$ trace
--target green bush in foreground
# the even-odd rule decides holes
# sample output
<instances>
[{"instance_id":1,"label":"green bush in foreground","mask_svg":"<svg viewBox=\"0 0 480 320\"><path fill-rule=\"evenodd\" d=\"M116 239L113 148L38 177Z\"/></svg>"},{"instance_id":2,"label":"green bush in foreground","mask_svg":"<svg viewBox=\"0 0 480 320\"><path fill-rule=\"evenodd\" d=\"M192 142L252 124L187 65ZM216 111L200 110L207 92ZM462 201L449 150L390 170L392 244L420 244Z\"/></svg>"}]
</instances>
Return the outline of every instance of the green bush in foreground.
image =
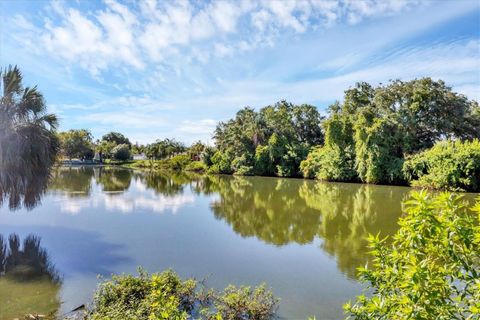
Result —
<instances>
[{"instance_id":1,"label":"green bush in foreground","mask_svg":"<svg viewBox=\"0 0 480 320\"><path fill-rule=\"evenodd\" d=\"M455 191L463 191L480 192L480 141L476 139L472 141L444 141L438 143L432 148L408 158L404 164L403 169L412 186L439 189L447 189Z\"/></svg>"},{"instance_id":2,"label":"green bush in foreground","mask_svg":"<svg viewBox=\"0 0 480 320\"><path fill-rule=\"evenodd\" d=\"M87 316L87 319L97 320L130 319L143 320L172 319L178 320L182 319L231 320L265 320L274 318L278 301L271 292L266 289L264 285L253 289L246 287L237 288L229 285L223 292L218 293L213 290L207 290L194 279L181 280L177 274L169 270L149 276L142 271L138 277L128 275L116 276L100 285L95 296L92 309Z\"/></svg>"},{"instance_id":3,"label":"green bush in foreground","mask_svg":"<svg viewBox=\"0 0 480 320\"><path fill-rule=\"evenodd\" d=\"M435 197L430 196L425 192L413 193L412 199L406 203L406 216L399 221L400 229L394 237L392 245L386 245L385 241L373 236L369 239L374 259L373 265L360 269L360 279L369 284L368 294L359 296L354 305L346 304L345 309L352 319L434 319L438 320L465 319L480 319L480 229L479 224L480 200L473 209L474 213L468 210L460 196L444 193Z\"/></svg>"}]
</instances>

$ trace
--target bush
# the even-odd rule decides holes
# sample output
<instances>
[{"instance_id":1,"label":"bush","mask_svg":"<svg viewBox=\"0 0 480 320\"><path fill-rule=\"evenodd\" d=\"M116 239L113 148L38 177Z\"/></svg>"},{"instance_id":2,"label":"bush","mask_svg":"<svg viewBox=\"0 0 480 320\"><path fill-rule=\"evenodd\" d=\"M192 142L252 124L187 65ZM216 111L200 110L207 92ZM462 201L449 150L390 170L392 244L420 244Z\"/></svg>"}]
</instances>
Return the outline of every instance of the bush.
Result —
<instances>
[{"instance_id":1,"label":"bush","mask_svg":"<svg viewBox=\"0 0 480 320\"><path fill-rule=\"evenodd\" d=\"M167 160L168 165L170 168L168 169L177 170L182 170L186 168L188 164L192 163L191 162L191 160L189 156L187 155L177 155Z\"/></svg>"},{"instance_id":2,"label":"bush","mask_svg":"<svg viewBox=\"0 0 480 320\"><path fill-rule=\"evenodd\" d=\"M235 171L234 175L243 176L250 176L254 175L254 170L252 166L241 166Z\"/></svg>"},{"instance_id":3,"label":"bush","mask_svg":"<svg viewBox=\"0 0 480 320\"><path fill-rule=\"evenodd\" d=\"M194 161L190 163L185 167L186 172L187 171L200 172L206 172L208 168L206 164L201 161Z\"/></svg>"},{"instance_id":4,"label":"bush","mask_svg":"<svg viewBox=\"0 0 480 320\"><path fill-rule=\"evenodd\" d=\"M112 277L112 279L101 284L95 295L92 309L88 314L87 319L133 319L137 320L168 319L216 319L235 320L239 319L252 320L264 320L273 319L278 301L270 291L266 290L265 285L253 289L246 287L237 288L233 286L227 287L221 294L212 290L208 290L193 279L181 280L177 274L172 271L166 271L161 273L150 276L143 272L137 277L126 275Z\"/></svg>"},{"instance_id":5,"label":"bush","mask_svg":"<svg viewBox=\"0 0 480 320\"><path fill-rule=\"evenodd\" d=\"M454 191L463 191L480 192L480 140L474 140L470 142L452 141L445 141L437 143L434 147L418 154L408 157L403 166L403 171L413 187L423 187L437 189L446 189Z\"/></svg>"},{"instance_id":6,"label":"bush","mask_svg":"<svg viewBox=\"0 0 480 320\"><path fill-rule=\"evenodd\" d=\"M212 168L209 173L222 173L229 174L233 172L231 167L232 157L230 153L231 152L226 151L226 152L217 151L213 156L211 159L212 163Z\"/></svg>"},{"instance_id":7,"label":"bush","mask_svg":"<svg viewBox=\"0 0 480 320\"><path fill-rule=\"evenodd\" d=\"M130 149L129 145L125 144L121 144L116 146L115 146L112 151L113 158L116 160L123 161L125 161L130 159Z\"/></svg>"},{"instance_id":8,"label":"bush","mask_svg":"<svg viewBox=\"0 0 480 320\"><path fill-rule=\"evenodd\" d=\"M414 193L411 200L406 203L406 215L399 221L400 229L394 237L391 245L386 245L386 239L381 240L376 236L371 236L369 240L374 260L372 267L360 268L360 279L368 284L368 296L362 295L357 298L356 305L346 304L345 309L353 319L437 319L441 320L458 319L478 319L480 315L480 199L473 209L477 216L468 211L464 203L460 201L461 197L446 193L433 198L425 192Z\"/></svg>"}]
</instances>

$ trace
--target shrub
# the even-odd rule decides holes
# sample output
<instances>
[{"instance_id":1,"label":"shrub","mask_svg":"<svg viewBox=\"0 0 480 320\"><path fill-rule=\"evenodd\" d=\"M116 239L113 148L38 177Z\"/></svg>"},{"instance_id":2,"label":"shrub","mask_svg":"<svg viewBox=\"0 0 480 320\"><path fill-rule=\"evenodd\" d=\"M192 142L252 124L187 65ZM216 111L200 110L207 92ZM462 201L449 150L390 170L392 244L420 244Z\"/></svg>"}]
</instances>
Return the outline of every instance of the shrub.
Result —
<instances>
[{"instance_id":1,"label":"shrub","mask_svg":"<svg viewBox=\"0 0 480 320\"><path fill-rule=\"evenodd\" d=\"M233 172L231 167L232 157L230 153L231 152L226 151L226 152L217 151L215 153L211 159L212 163L212 169L209 173L222 173L229 174Z\"/></svg>"},{"instance_id":2,"label":"shrub","mask_svg":"<svg viewBox=\"0 0 480 320\"><path fill-rule=\"evenodd\" d=\"M446 193L433 197L424 192L413 193L412 199L406 202L406 215L399 221L400 229L394 237L391 246L386 245L386 239L381 240L376 236L371 236L369 240L374 257L373 266L360 269L360 279L368 284L368 296L360 295L354 305L346 304L345 309L350 316L355 319L478 319L480 315L480 231L479 222L480 200L473 209L477 215L470 213L459 196Z\"/></svg>"},{"instance_id":3,"label":"shrub","mask_svg":"<svg viewBox=\"0 0 480 320\"><path fill-rule=\"evenodd\" d=\"M177 155L167 160L169 168L169 169L176 170L182 170L186 168L189 163L190 165L191 161L191 160L189 156L187 155Z\"/></svg>"},{"instance_id":4,"label":"shrub","mask_svg":"<svg viewBox=\"0 0 480 320\"><path fill-rule=\"evenodd\" d=\"M123 161L130 159L130 149L129 145L125 144L122 144L115 146L112 151L113 158L116 160Z\"/></svg>"},{"instance_id":5,"label":"shrub","mask_svg":"<svg viewBox=\"0 0 480 320\"><path fill-rule=\"evenodd\" d=\"M476 192L480 191L480 141L477 140L463 142L459 141L445 141L437 143L434 147L418 154L408 157L403 166L404 173L412 186L419 187L424 187L436 189L447 189L457 191L469 191Z\"/></svg>"},{"instance_id":6,"label":"shrub","mask_svg":"<svg viewBox=\"0 0 480 320\"><path fill-rule=\"evenodd\" d=\"M229 285L221 294L212 290L208 290L193 279L183 280L173 271L164 271L164 272L150 276L143 272L137 277L126 275L112 277L112 279L101 284L95 295L92 309L88 314L87 319L133 319L137 320L170 319L203 319L207 320L214 319L235 320L239 319L250 320L264 320L273 319L278 301L263 285L253 289L246 287L237 288Z\"/></svg>"},{"instance_id":7,"label":"shrub","mask_svg":"<svg viewBox=\"0 0 480 320\"><path fill-rule=\"evenodd\" d=\"M190 163L185 167L186 172L187 171L200 172L206 172L208 168L206 164L201 161L194 161Z\"/></svg>"},{"instance_id":8,"label":"shrub","mask_svg":"<svg viewBox=\"0 0 480 320\"><path fill-rule=\"evenodd\" d=\"M236 288L235 286L229 285L220 296L219 294L214 301L215 317L217 319L229 320L246 319L259 319L273 319L275 315L277 300L270 291L266 289L265 285L262 285L253 289L249 287Z\"/></svg>"},{"instance_id":9,"label":"shrub","mask_svg":"<svg viewBox=\"0 0 480 320\"><path fill-rule=\"evenodd\" d=\"M245 176L250 176L254 175L254 170L252 166L241 166L235 171L234 175Z\"/></svg>"}]
</instances>

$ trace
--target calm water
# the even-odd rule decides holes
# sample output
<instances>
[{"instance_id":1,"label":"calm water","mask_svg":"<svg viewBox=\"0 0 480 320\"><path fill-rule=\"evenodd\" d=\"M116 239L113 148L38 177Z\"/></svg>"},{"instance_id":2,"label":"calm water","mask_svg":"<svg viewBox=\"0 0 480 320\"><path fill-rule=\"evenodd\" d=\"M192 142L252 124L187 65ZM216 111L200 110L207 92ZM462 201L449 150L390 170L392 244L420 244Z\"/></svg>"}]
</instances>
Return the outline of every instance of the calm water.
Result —
<instances>
[{"instance_id":1,"label":"calm water","mask_svg":"<svg viewBox=\"0 0 480 320\"><path fill-rule=\"evenodd\" d=\"M91 168L61 168L56 171L47 193L37 207L29 211L24 210L10 211L5 206L0 209L0 233L5 237L16 233L22 242L28 235L36 236L47 255L51 266L40 279L20 281L14 277L3 277L0 281L0 319L10 319L26 312L47 312L60 306L60 312L66 312L90 300L98 282L97 275L108 276L113 273L135 273L139 265L151 272L172 268L185 277L207 278L207 284L220 289L230 283L255 285L266 282L281 299L279 313L285 319L304 319L315 314L318 319L340 319L343 315L342 304L361 292L361 286L356 282L355 269L368 261L364 239L368 233L390 235L396 231L398 219L401 213L401 201L408 196L410 188L351 184L329 183L291 179L222 176L206 177L182 174L170 175L145 173L113 168ZM62 282L53 280L62 276Z\"/></svg>"}]
</instances>

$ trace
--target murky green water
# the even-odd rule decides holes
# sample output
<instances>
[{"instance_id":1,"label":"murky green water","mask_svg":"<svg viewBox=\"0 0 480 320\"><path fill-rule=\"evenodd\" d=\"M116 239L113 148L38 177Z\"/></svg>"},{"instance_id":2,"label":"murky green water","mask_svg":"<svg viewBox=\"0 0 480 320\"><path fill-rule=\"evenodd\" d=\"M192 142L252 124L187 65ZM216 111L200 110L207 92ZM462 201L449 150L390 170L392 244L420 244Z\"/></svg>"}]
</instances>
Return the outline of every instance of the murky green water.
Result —
<instances>
[{"instance_id":1,"label":"murky green water","mask_svg":"<svg viewBox=\"0 0 480 320\"><path fill-rule=\"evenodd\" d=\"M21 242L30 234L39 238L41 247L23 254L26 260L30 255L38 257L34 252L43 250L48 257L48 270L41 271L41 278L26 277L24 270L8 273L0 282L0 297L10 296L8 308L3 297L0 301L0 319L9 319L14 315L32 311L32 306L45 315L61 305L60 312L64 313L90 300L98 282L97 275L108 276L113 273L135 273L138 265L151 272L172 268L185 277L207 278L207 284L220 289L230 283L255 285L265 281L281 299L280 316L289 319L305 319L316 314L317 319L338 319L343 317L342 304L361 292L361 286L355 281L356 268L369 260L364 240L368 233L390 235L396 231L398 219L401 213L401 201L408 196L410 188L353 184L326 183L293 179L217 176L209 177L181 174L170 175L145 173L113 168L79 168L58 168L47 193L37 207L30 211L20 210L12 212L3 206L0 210L0 232L5 238L12 234L17 234Z\"/></svg>"}]
</instances>

